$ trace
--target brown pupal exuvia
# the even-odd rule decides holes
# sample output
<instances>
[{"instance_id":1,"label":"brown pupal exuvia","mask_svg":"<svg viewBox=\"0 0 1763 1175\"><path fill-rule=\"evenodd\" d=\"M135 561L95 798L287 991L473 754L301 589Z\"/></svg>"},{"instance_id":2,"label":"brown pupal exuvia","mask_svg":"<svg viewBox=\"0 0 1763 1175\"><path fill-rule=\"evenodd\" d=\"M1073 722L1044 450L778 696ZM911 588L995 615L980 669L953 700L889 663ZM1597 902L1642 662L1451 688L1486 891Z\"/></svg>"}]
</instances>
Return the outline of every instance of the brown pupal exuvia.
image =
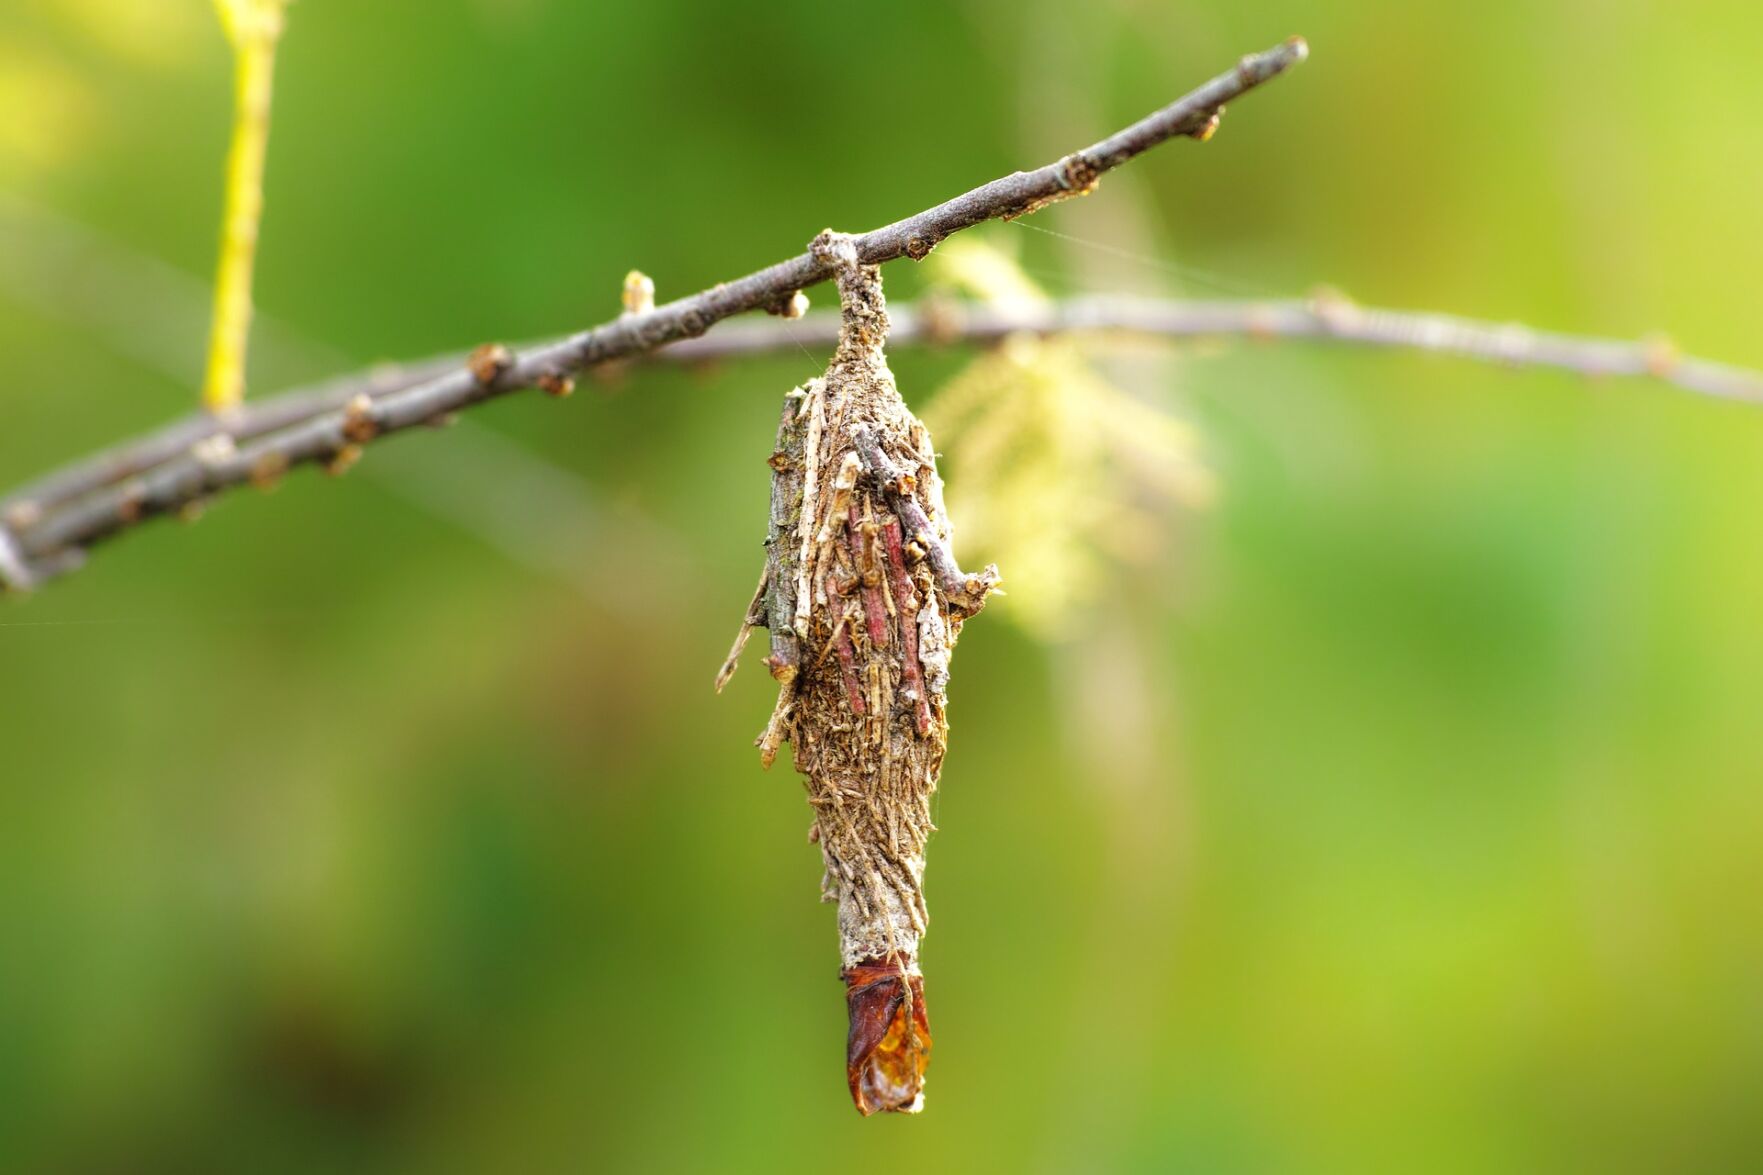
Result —
<instances>
[{"instance_id":1,"label":"brown pupal exuvia","mask_svg":"<svg viewBox=\"0 0 1763 1175\"><path fill-rule=\"evenodd\" d=\"M725 682L751 627L770 629L769 670L780 685L779 701L758 743L767 766L785 741L805 782L824 865L823 900L836 901L849 1020L846 1078L861 1113L920 1110L930 1039L918 950L928 922L923 890L925 843L932 829L930 806L947 742L945 707L950 655L963 621L978 612L999 578L993 566L971 577L960 571L950 551L950 527L929 436L901 398L883 352L888 325L878 270L859 263L851 238L828 232L815 239L812 249L835 268L842 309L840 340L828 372L786 396L774 451L766 568L718 684Z\"/></svg>"}]
</instances>

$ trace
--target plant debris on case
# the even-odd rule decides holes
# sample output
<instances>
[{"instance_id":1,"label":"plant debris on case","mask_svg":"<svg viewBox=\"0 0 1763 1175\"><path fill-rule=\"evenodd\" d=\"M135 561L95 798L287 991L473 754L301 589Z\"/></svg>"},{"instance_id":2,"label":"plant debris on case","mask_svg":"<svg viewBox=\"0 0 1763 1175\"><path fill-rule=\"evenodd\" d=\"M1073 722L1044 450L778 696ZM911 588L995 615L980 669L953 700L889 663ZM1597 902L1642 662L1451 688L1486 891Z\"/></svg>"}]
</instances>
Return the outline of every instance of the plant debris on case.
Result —
<instances>
[{"instance_id":1,"label":"plant debris on case","mask_svg":"<svg viewBox=\"0 0 1763 1175\"><path fill-rule=\"evenodd\" d=\"M846 1077L859 1112L921 1110L924 1075L931 1043L917 948L928 924L923 885L925 843L932 829L930 806L947 742L946 695L951 651L964 620L978 612L999 578L995 566L967 576L955 564L933 447L924 427L901 398L883 352L888 326L878 268L859 264L851 238L827 231L814 240L813 251L836 267L843 318L837 350L826 375L788 393L770 463L773 473L765 572L717 685L725 683L753 626L770 629L769 671L780 684L779 700L758 744L767 767L787 740L815 813L811 834L824 856L823 900L836 901L849 1017Z\"/></svg>"}]
</instances>

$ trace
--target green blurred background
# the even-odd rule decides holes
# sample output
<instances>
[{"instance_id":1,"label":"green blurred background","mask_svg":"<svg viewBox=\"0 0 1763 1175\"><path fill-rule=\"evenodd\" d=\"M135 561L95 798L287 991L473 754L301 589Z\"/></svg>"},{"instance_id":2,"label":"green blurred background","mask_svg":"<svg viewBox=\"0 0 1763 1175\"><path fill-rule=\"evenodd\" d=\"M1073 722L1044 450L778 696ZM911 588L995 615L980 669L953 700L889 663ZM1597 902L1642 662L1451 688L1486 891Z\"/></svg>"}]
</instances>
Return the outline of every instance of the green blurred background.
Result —
<instances>
[{"instance_id":1,"label":"green blurred background","mask_svg":"<svg viewBox=\"0 0 1763 1175\"><path fill-rule=\"evenodd\" d=\"M1091 355L1112 382L1191 423L1219 488L1209 509L1170 511L1054 623L1024 624L1036 585L1020 582L963 635L932 863L926 964L938 1049L921 1118L860 1121L842 1088L843 1000L798 778L755 760L771 684L751 664L720 699L708 688L758 569L777 398L825 361L796 350L703 373L637 367L557 405L529 395L488 406L455 431L391 442L339 485L309 474L107 545L84 572L0 613L0 1159L13 1170L655 1170L1734 1171L1763 1165L1763 620L1763 414L1636 381L1600 384L1422 356L1281 345ZM1292 32L1310 37L1311 62L1233 108L1213 143L1170 145L1032 222L1078 241L995 224L975 231L1057 293L1292 294L1326 281L1364 300L1629 337L1662 329L1692 352L1763 366L1755 276L1763 267L1763 13L1729 2L1250 3L572 4L556 0L300 0L281 51L258 285L256 392L372 362L569 329L608 317L632 265L672 297L791 254L824 225L865 229L1094 139ZM0 484L193 408L231 99L227 46L200 0L4 0L0 5ZM921 406L972 357L961 349L895 355L907 398ZM933 271L892 265L889 291L910 297Z\"/></svg>"}]
</instances>

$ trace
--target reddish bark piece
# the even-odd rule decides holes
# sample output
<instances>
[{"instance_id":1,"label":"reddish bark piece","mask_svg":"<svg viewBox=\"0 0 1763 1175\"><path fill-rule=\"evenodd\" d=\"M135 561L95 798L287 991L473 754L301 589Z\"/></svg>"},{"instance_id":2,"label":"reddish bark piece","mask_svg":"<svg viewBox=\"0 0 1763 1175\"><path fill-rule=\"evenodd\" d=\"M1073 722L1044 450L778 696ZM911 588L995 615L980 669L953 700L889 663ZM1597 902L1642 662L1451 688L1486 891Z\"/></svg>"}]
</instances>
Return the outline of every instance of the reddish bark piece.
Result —
<instances>
[{"instance_id":1,"label":"reddish bark piece","mask_svg":"<svg viewBox=\"0 0 1763 1175\"><path fill-rule=\"evenodd\" d=\"M915 497L916 476L911 472L897 470L867 428L853 429L854 444L866 469L878 482L899 515L907 535L924 553L950 608L959 609L963 616L974 616L983 607L986 595L996 586L999 578L995 566L989 566L977 575L962 573L949 548L939 539L922 506Z\"/></svg>"},{"instance_id":2,"label":"reddish bark piece","mask_svg":"<svg viewBox=\"0 0 1763 1175\"><path fill-rule=\"evenodd\" d=\"M841 671L849 704L854 714L863 715L867 710L857 673L855 653L849 633L848 622L841 617L837 627L834 644L841 667ZM842 594L836 582L829 577L826 584L827 595L836 608L842 599Z\"/></svg>"},{"instance_id":3,"label":"reddish bark piece","mask_svg":"<svg viewBox=\"0 0 1763 1175\"><path fill-rule=\"evenodd\" d=\"M888 646L887 612L881 593L880 580L881 572L873 555L866 558L866 547L871 547L859 517L855 500L849 506L849 542L863 585L863 597L869 640L872 647L879 648Z\"/></svg>"},{"instance_id":4,"label":"reddish bark piece","mask_svg":"<svg viewBox=\"0 0 1763 1175\"><path fill-rule=\"evenodd\" d=\"M916 616L919 607L915 590L906 571L901 530L898 520L890 519L885 528L887 557L894 595L899 615L903 651L901 665L903 682L907 692L915 701L915 728L921 737L930 733L932 722L926 688L919 660Z\"/></svg>"}]
</instances>

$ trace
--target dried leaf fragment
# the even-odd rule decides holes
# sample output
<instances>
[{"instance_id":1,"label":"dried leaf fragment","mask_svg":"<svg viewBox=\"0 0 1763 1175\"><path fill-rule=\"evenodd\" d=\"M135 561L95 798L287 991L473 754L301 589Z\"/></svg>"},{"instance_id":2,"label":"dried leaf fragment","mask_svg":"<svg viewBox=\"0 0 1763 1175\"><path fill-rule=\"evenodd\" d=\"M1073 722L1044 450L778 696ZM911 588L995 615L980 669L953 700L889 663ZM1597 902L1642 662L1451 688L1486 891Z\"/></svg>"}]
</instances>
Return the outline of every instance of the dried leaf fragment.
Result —
<instances>
[{"instance_id":1,"label":"dried leaf fragment","mask_svg":"<svg viewBox=\"0 0 1763 1175\"><path fill-rule=\"evenodd\" d=\"M846 983L849 1024L847 1047L847 1079L855 1106L865 1117L878 1111L916 1113L923 1109L923 1086L932 1042L923 993L923 976L884 961L872 960L845 969L841 974Z\"/></svg>"}]
</instances>

